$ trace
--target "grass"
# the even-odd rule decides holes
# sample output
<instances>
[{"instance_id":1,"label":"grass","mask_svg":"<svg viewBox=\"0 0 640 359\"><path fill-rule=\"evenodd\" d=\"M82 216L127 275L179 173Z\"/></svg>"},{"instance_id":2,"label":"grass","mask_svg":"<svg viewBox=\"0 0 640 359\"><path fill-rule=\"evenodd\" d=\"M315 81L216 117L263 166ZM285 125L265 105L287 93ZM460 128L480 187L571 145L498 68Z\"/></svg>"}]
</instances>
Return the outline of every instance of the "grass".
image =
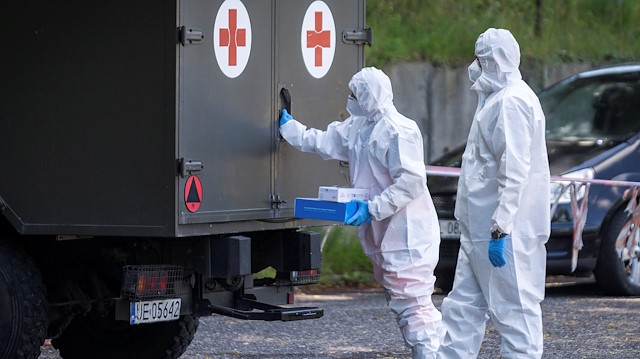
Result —
<instances>
[{"instance_id":1,"label":"grass","mask_svg":"<svg viewBox=\"0 0 640 359\"><path fill-rule=\"evenodd\" d=\"M329 230L329 234L325 243L322 254L322 269L321 284L328 285L361 286L373 283L372 268L370 260L363 254L357 235L356 227L348 226L333 226L335 227L317 228L315 230L324 234Z\"/></svg>"},{"instance_id":2,"label":"grass","mask_svg":"<svg viewBox=\"0 0 640 359\"><path fill-rule=\"evenodd\" d=\"M636 39L640 37L640 28L635 20L640 18L640 0L582 0L542 1L539 26L540 30L536 35L536 0L367 0L367 26L374 28L374 45L367 49L367 64L379 67L392 62L407 61L428 61L435 64L452 65L465 64L472 61L475 39L489 27L505 28L510 30L519 42L523 61L589 61L593 62L637 60L640 56L640 48L636 44Z\"/></svg>"},{"instance_id":3,"label":"grass","mask_svg":"<svg viewBox=\"0 0 640 359\"><path fill-rule=\"evenodd\" d=\"M333 226L331 227L318 227L304 230L309 230L317 232L321 234L325 244L322 253L322 265L320 281L320 287L346 286L349 287L369 287L376 284L373 276L371 262L364 254L361 248L357 235L357 231L356 227L348 226ZM268 267L254 274L254 279L271 278L276 278L276 270L272 267Z\"/></svg>"}]
</instances>

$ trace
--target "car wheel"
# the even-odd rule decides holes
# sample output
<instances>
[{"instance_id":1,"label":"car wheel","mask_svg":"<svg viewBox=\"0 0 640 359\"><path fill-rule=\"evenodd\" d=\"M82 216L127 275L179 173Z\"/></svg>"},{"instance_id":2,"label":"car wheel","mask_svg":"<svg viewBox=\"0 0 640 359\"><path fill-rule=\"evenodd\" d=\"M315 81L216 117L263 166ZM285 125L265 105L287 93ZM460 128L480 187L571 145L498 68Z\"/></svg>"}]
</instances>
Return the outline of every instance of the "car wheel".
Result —
<instances>
[{"instance_id":1,"label":"car wheel","mask_svg":"<svg viewBox=\"0 0 640 359\"><path fill-rule=\"evenodd\" d=\"M47 308L45 290L40 273L29 256L16 246L8 243L0 238L0 359L16 359L37 358L40 354L40 347L43 343L45 338L47 325Z\"/></svg>"},{"instance_id":2,"label":"car wheel","mask_svg":"<svg viewBox=\"0 0 640 359\"><path fill-rule=\"evenodd\" d=\"M640 295L640 243L636 240L635 245L630 250L626 245L626 239L632 232L633 226L631 222L632 218L622 207L613 217L603 234L601 248L596 267L594 272L599 286L609 295Z\"/></svg>"},{"instance_id":3,"label":"car wheel","mask_svg":"<svg viewBox=\"0 0 640 359\"><path fill-rule=\"evenodd\" d=\"M53 346L60 351L61 356L66 359L92 358L97 359L174 359L180 357L185 351L193 339L199 324L198 316L191 315L182 315L179 320L174 321L135 325L131 325L126 321L115 321L113 308L105 313L93 311L85 315L78 315L63 332L60 336L52 341Z\"/></svg>"}]
</instances>

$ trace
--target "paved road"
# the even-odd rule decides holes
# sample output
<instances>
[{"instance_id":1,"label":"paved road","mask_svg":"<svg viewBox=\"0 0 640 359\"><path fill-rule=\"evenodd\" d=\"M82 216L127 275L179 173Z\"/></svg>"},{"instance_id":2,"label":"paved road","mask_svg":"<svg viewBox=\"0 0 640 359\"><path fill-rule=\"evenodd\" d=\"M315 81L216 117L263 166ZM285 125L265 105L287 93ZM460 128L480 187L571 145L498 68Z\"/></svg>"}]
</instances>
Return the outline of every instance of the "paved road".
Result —
<instances>
[{"instance_id":1,"label":"paved road","mask_svg":"<svg viewBox=\"0 0 640 359\"><path fill-rule=\"evenodd\" d=\"M325 308L325 315L322 319L294 322L271 322L245 321L219 316L202 318L199 330L192 344L182 358L189 359L272 358L276 359L303 358L317 359L324 358L410 358L409 351L405 348L392 313L387 309L383 292L377 288L372 290L297 294L295 304L303 306L319 306ZM559 279L547 283L547 298L543 301L545 348L544 358L640 358L640 297L608 297L603 295L592 280ZM494 326L489 322L479 359L499 358L499 338ZM59 357L53 348L45 345L41 359L55 359ZM442 303L443 295L436 294L433 299L438 309Z\"/></svg>"}]
</instances>

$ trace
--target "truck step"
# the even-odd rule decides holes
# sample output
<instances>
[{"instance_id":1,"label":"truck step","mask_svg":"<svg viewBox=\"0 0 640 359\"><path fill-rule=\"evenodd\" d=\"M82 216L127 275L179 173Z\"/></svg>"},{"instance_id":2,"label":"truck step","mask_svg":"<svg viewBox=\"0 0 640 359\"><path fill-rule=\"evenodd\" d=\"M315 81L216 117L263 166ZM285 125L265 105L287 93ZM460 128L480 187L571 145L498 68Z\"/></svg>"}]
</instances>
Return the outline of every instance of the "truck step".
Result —
<instances>
[{"instance_id":1,"label":"truck step","mask_svg":"<svg viewBox=\"0 0 640 359\"><path fill-rule=\"evenodd\" d=\"M251 320L276 321L276 320L285 321L312 319L321 318L324 314L324 310L317 307L281 307L245 298L239 298L238 303L244 308L250 308L247 310L243 310L210 304L208 307L212 313L228 316L240 319Z\"/></svg>"}]
</instances>

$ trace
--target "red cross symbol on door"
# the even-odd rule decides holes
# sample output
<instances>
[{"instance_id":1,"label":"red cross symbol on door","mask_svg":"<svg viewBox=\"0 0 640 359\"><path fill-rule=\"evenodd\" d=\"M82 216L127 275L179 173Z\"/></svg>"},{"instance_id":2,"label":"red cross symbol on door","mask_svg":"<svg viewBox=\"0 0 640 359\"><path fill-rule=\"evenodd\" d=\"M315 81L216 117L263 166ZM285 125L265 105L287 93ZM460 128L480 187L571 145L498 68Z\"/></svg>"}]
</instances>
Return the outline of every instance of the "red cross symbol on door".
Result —
<instances>
[{"instance_id":1,"label":"red cross symbol on door","mask_svg":"<svg viewBox=\"0 0 640 359\"><path fill-rule=\"evenodd\" d=\"M237 9L229 9L229 29L220 29L220 46L225 47L229 46L229 66L237 66L237 46L243 47L246 46L246 29L237 29Z\"/></svg>"},{"instance_id":2,"label":"red cross symbol on door","mask_svg":"<svg viewBox=\"0 0 640 359\"><path fill-rule=\"evenodd\" d=\"M322 48L326 48L330 47L330 41L331 31L323 31L322 21L323 17L323 12L315 12L315 29L312 31L307 31L307 48L315 48L315 66L318 67L322 66Z\"/></svg>"}]
</instances>

